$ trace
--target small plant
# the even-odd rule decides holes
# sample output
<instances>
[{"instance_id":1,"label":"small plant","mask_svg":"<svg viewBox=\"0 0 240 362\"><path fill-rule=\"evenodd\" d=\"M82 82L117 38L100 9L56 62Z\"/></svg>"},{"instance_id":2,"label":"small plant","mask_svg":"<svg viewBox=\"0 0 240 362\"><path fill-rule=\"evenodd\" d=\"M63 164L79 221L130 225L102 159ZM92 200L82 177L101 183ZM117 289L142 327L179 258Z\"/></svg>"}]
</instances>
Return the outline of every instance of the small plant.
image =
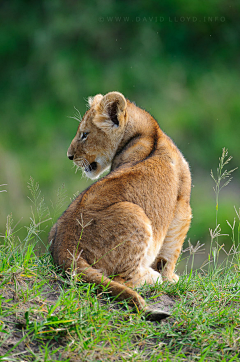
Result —
<instances>
[{"instance_id":1,"label":"small plant","mask_svg":"<svg viewBox=\"0 0 240 362\"><path fill-rule=\"evenodd\" d=\"M223 148L221 157L219 159L219 164L217 170L217 174L218 175L214 176L212 169L210 174L215 183L215 187L213 187L215 194L216 208L216 212L215 217L216 221L215 230L209 229L211 238L209 258L208 257L209 262L209 266L211 266L211 256L213 259L214 268L218 265L219 256L220 249L224 250L224 245L220 246L218 242L220 236L228 236L228 234L221 234L221 228L218 222L219 203L219 199L220 191L230 183L232 179L231 175L237 168L232 169L228 171L228 170L224 169L227 164L232 160L232 156L228 156L228 149ZM213 246L215 240L216 246ZM225 182L222 184L223 180Z\"/></svg>"},{"instance_id":2,"label":"small plant","mask_svg":"<svg viewBox=\"0 0 240 362\"><path fill-rule=\"evenodd\" d=\"M41 191L39 187L39 183L34 181L34 180L31 176L30 179L28 183L28 188L32 196L27 198L32 202L31 209L31 215L30 219L31 221L30 226L26 227L27 231L27 235L25 239L25 242L29 242L30 240L35 239L35 243L36 242L40 241L42 244L42 239L40 238L40 234L42 231L42 224L52 219L50 216L49 208L46 206L45 201L43 196L41 196Z\"/></svg>"},{"instance_id":3,"label":"small plant","mask_svg":"<svg viewBox=\"0 0 240 362\"><path fill-rule=\"evenodd\" d=\"M237 210L235 206L234 207L238 221L238 225L237 225L235 217L232 224L232 226L228 220L226 220L226 221L231 230L231 237L232 245L228 253L228 256L232 255L233 262L236 264L234 264L238 269L240 272L240 207L238 211ZM237 237L236 235L237 233Z\"/></svg>"},{"instance_id":4,"label":"small plant","mask_svg":"<svg viewBox=\"0 0 240 362\"><path fill-rule=\"evenodd\" d=\"M67 199L66 192L65 184L64 183L58 188L57 193L57 199L55 204L51 201L52 210L53 210L52 220L54 223L57 217L58 217L61 210L62 210L65 203L66 197Z\"/></svg>"},{"instance_id":5,"label":"small plant","mask_svg":"<svg viewBox=\"0 0 240 362\"><path fill-rule=\"evenodd\" d=\"M199 240L195 246L194 247L191 243L190 239L188 239L188 245L189 245L186 249L182 251L182 253L189 252L189 256L187 257L186 268L186 274L188 274L188 265L190 257L192 257L191 266L190 271L189 278L191 278L193 271L193 266L194 264L195 254L205 253L204 252L205 249L201 249L203 248L205 244L201 244Z\"/></svg>"},{"instance_id":6,"label":"small plant","mask_svg":"<svg viewBox=\"0 0 240 362\"><path fill-rule=\"evenodd\" d=\"M231 174L238 168L235 168L229 171L228 170L224 170L224 168L232 159L232 155L227 158L228 154L228 150L224 148L223 148L221 157L219 159L219 165L217 169L217 176L214 176L212 169L211 172L211 176L215 183L215 187L213 187L215 193L216 199L216 229L218 226L218 220L219 200L219 195L221 190L230 183L232 179ZM226 180L222 186L221 184L222 180Z\"/></svg>"}]
</instances>

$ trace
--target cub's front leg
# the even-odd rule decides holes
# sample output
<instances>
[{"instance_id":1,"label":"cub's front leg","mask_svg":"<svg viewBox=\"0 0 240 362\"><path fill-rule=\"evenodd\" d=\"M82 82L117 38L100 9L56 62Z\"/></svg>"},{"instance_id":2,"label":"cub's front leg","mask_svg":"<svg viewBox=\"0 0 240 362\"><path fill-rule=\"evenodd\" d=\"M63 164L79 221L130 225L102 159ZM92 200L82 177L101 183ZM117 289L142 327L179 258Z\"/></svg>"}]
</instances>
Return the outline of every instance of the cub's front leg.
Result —
<instances>
[{"instance_id":1,"label":"cub's front leg","mask_svg":"<svg viewBox=\"0 0 240 362\"><path fill-rule=\"evenodd\" d=\"M179 276L174 273L176 263L181 251L184 240L189 229L190 224L192 216L191 211L190 205L184 199L180 199L178 202L174 217L169 227L165 238L162 246L159 253L152 266L153 269L158 271L161 273L163 280L167 280L174 283L179 280Z\"/></svg>"}]
</instances>

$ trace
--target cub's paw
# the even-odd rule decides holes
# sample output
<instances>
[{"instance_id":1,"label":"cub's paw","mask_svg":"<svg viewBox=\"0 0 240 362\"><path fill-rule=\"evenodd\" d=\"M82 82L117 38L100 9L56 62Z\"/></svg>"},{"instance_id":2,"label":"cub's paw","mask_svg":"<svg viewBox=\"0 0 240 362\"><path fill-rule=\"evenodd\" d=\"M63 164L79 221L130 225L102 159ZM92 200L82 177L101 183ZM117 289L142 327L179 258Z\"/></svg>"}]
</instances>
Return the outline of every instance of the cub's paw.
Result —
<instances>
[{"instance_id":1,"label":"cub's paw","mask_svg":"<svg viewBox=\"0 0 240 362\"><path fill-rule=\"evenodd\" d=\"M162 278L161 274L155 271L151 268L146 268L141 270L141 274L136 274L134 278L130 280L130 281L134 287L138 288L144 285L145 284L153 285L158 284L162 284Z\"/></svg>"},{"instance_id":2,"label":"cub's paw","mask_svg":"<svg viewBox=\"0 0 240 362\"><path fill-rule=\"evenodd\" d=\"M179 280L179 276L177 274L173 273L172 280L173 283L177 283Z\"/></svg>"},{"instance_id":3,"label":"cub's paw","mask_svg":"<svg viewBox=\"0 0 240 362\"><path fill-rule=\"evenodd\" d=\"M163 276L163 280L166 281L168 281L175 284L176 283L179 281L179 276L177 274L173 273L171 276L166 274Z\"/></svg>"}]
</instances>

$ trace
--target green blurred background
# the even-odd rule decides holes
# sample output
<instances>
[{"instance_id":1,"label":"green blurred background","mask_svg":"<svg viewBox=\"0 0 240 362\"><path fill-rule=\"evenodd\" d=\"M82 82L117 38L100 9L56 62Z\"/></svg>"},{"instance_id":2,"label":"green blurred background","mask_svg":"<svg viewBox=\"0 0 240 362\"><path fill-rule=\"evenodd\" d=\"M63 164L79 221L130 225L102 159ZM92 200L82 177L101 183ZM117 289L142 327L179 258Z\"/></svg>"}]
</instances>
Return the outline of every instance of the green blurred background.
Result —
<instances>
[{"instance_id":1,"label":"green blurred background","mask_svg":"<svg viewBox=\"0 0 240 362\"><path fill-rule=\"evenodd\" d=\"M74 106L84 115L87 96L118 90L139 106L149 111L158 121L161 128L173 139L190 163L193 181L192 197L193 221L188 235L194 245L199 240L206 243L210 241L209 228L215 228L215 199L210 169L216 170L223 146L227 148L233 157L229 168L240 167L240 79L239 75L240 55L240 2L231 0L210 0L204 2L200 0L120 1L107 0L86 2L73 0L19 1L1 1L0 10L1 95L0 162L0 184L6 184L7 193L0 193L0 231L4 234L7 215L12 212L15 223L20 222L17 228L29 224L30 210L29 191L26 185L31 175L39 184L47 204L56 203L58 189L65 183L65 200L61 209L53 214L54 221L67 206L75 193L84 189L90 182L81 176L81 172L75 174L73 166L66 156L67 149L77 129L77 121L67 117L75 114ZM240 208L240 169L234 172L232 183L221 192L219 210L219 220L224 234L231 231L225 220L232 222L235 216L234 207ZM52 222L49 222L43 237L44 242ZM27 234L23 227L19 235Z\"/></svg>"}]
</instances>

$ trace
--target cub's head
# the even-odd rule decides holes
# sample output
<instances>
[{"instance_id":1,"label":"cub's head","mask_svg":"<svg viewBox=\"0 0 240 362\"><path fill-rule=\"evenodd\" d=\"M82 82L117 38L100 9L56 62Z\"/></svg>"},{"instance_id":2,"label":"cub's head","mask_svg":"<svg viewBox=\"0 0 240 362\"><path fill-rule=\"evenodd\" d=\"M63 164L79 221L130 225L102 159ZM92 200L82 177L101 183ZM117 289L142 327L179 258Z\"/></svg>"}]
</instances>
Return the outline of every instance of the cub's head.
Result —
<instances>
[{"instance_id":1,"label":"cub's head","mask_svg":"<svg viewBox=\"0 0 240 362\"><path fill-rule=\"evenodd\" d=\"M88 101L90 108L83 117L79 125L76 135L72 141L68 150L67 155L69 159L74 161L77 166L82 167L88 178L95 179L110 166L124 133L125 126L127 121L127 103L125 98L120 92L110 92L104 96L99 94L94 97L90 97Z\"/></svg>"}]
</instances>

